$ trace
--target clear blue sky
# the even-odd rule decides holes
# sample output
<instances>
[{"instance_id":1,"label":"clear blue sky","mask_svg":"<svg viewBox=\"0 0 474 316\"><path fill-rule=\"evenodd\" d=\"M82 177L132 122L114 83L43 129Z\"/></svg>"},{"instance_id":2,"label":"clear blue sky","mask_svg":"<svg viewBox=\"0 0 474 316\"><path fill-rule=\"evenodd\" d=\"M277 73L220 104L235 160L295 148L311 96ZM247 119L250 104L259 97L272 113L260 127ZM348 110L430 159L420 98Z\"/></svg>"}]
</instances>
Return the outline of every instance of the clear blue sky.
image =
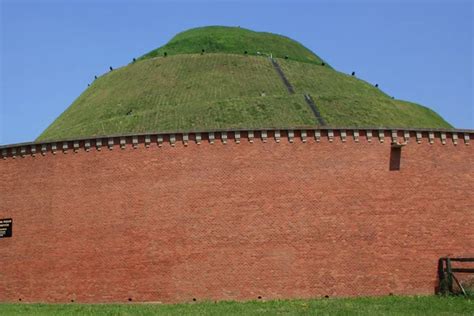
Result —
<instances>
[{"instance_id":1,"label":"clear blue sky","mask_svg":"<svg viewBox=\"0 0 474 316\"><path fill-rule=\"evenodd\" d=\"M398 98L415 102L431 107L457 128L474 128L473 65L473 6L471 1L334 1L297 2L293 1L209 1L195 2L123 1L100 0L80 1L0 0L1 6L0 54L1 58L0 97L0 145L33 140L81 94L95 74L105 73L110 65L116 67L126 64L136 57L164 44L176 33L192 27L208 25L237 25L259 31L268 31L283 34L299 41L325 59L339 71L348 72L355 71L360 78L380 85L381 89Z\"/></svg>"}]
</instances>

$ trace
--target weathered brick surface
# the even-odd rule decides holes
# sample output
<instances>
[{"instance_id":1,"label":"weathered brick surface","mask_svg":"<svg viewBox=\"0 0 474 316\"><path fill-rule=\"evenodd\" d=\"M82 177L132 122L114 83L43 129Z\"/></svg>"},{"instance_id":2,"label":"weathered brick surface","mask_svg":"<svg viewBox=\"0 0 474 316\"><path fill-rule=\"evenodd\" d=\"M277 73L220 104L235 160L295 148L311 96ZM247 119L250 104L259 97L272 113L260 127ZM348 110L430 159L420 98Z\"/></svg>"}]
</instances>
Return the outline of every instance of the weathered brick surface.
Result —
<instances>
[{"instance_id":1,"label":"weathered brick surface","mask_svg":"<svg viewBox=\"0 0 474 316\"><path fill-rule=\"evenodd\" d=\"M143 301L174 302L196 300L276 298L403 294L429 294L434 292L438 257L449 255L474 255L474 158L472 145L441 145L439 138L431 146L425 138L420 145L413 140L402 149L401 171L389 171L390 140L355 143L351 137L343 144L338 137L330 144L326 139L318 143L310 137L305 145L298 139L291 145L286 139L278 144L273 141L235 144L209 143L157 147L119 148L51 154L0 161L0 218L13 217L13 237L1 239L0 301L95 302Z\"/></svg>"}]
</instances>

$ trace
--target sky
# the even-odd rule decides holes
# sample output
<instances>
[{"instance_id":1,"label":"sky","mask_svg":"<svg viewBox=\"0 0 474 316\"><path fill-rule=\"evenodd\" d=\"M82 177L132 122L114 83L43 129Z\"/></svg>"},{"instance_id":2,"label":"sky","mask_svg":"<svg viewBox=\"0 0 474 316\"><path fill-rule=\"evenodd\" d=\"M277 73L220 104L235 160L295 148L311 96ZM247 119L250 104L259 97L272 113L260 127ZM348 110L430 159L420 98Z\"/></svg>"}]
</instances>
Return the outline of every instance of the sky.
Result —
<instances>
[{"instance_id":1,"label":"sky","mask_svg":"<svg viewBox=\"0 0 474 316\"><path fill-rule=\"evenodd\" d=\"M107 72L109 66L118 67L164 44L176 33L193 27L209 25L239 26L258 31L267 31L288 36L302 43L338 70L347 73L355 71L358 77L371 83L378 83L381 89L398 99L409 100L432 108L456 128L474 129L473 50L473 28L474 6L472 1L449 0L325 1L162 1L140 0L131 1L94 0L0 0L0 145L32 141L85 90L95 75Z\"/></svg>"}]
</instances>

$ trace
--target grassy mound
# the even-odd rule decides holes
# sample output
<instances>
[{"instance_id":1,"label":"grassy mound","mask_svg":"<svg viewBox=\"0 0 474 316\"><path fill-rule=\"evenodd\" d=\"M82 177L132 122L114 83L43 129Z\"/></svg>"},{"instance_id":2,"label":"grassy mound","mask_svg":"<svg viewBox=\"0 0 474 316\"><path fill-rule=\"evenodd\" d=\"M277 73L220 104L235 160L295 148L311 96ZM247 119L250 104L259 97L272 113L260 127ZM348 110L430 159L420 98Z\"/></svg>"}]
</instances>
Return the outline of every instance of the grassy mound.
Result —
<instances>
[{"instance_id":1,"label":"grassy mound","mask_svg":"<svg viewBox=\"0 0 474 316\"><path fill-rule=\"evenodd\" d=\"M290 95L267 58L222 54L193 55L183 55L145 60L113 71L99 78L52 124L40 135L39 140L46 140L139 132L180 131L197 129L295 127L313 126L317 124L314 116L304 100L303 93L310 93L330 126L439 127L451 127L443 119L429 109L414 104L393 100L379 90L360 80L321 66L278 60L296 90L295 95Z\"/></svg>"},{"instance_id":2,"label":"grassy mound","mask_svg":"<svg viewBox=\"0 0 474 316\"><path fill-rule=\"evenodd\" d=\"M307 65L293 61L279 60L281 66L289 80L293 85L297 93L308 93L313 97L328 125L335 126L360 127L368 126L379 127L408 127L431 128L451 128L451 125L435 112L428 108L414 103L393 99L379 89L357 78L324 67L313 65Z\"/></svg>"},{"instance_id":3,"label":"grassy mound","mask_svg":"<svg viewBox=\"0 0 474 316\"><path fill-rule=\"evenodd\" d=\"M315 123L311 111L305 104L302 96L297 97L288 95L286 89L266 58L220 54L210 55L179 55L171 57L145 60L113 71L97 79L39 138L41 140L137 132L242 127L251 127L305 126Z\"/></svg>"},{"instance_id":4,"label":"grassy mound","mask_svg":"<svg viewBox=\"0 0 474 316\"><path fill-rule=\"evenodd\" d=\"M259 33L237 28L209 27L195 29L179 34L164 47L152 52L136 62L108 73L95 80L87 90L38 137L40 141L122 134L173 131L239 128L296 128L317 126L318 122L304 98L304 94L310 94L323 118L330 127L384 127L451 128L449 124L433 111L420 105L392 99L377 88L357 78L340 73L327 66L322 66L318 57L299 44L287 38L267 33ZM240 52L243 43L254 51L260 50L262 46L274 53L291 55L289 59L276 58L295 93L290 95L268 57L245 55ZM207 43L205 54L190 54L203 45ZM171 53L167 57L149 58L155 55L159 56L164 49Z\"/></svg>"},{"instance_id":5,"label":"grassy mound","mask_svg":"<svg viewBox=\"0 0 474 316\"><path fill-rule=\"evenodd\" d=\"M199 54L204 49L206 53L219 53L244 54L246 50L248 55L253 55L259 54L283 58L287 56L293 60L320 64L323 60L301 44L287 37L265 32L257 32L238 27L209 26L191 29L180 33L170 40L167 44L144 55L139 59L144 59L164 56L165 51L168 55L185 54Z\"/></svg>"}]
</instances>

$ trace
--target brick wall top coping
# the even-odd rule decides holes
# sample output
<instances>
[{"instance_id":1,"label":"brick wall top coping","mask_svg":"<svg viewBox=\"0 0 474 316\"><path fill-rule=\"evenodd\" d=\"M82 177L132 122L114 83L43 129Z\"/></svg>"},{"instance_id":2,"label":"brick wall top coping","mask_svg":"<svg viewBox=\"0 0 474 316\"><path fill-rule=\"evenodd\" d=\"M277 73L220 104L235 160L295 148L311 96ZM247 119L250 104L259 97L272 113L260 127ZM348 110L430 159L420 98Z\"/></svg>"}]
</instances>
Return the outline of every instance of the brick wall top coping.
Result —
<instances>
[{"instance_id":1,"label":"brick wall top coping","mask_svg":"<svg viewBox=\"0 0 474 316\"><path fill-rule=\"evenodd\" d=\"M264 142L271 138L278 142L284 138L292 143L296 137L305 143L309 137L313 138L318 142L324 138L331 142L338 136L344 143L348 137L353 137L355 142L359 142L362 137L369 142L377 140L383 143L386 137L391 137L389 144L404 145L412 138L414 142L421 143L423 139L427 139L430 144L434 143L435 138L440 140L443 145L449 140L456 145L461 142L468 145L471 138L474 138L474 130L468 129L439 129L417 128L392 128L370 127L361 128L349 127L326 127L275 128L229 129L178 131L172 131L109 135L80 138L52 140L37 142L27 142L0 146L2 158L41 154L45 155L48 151L54 154L58 151L66 152L70 150L77 152L80 148L89 151L92 147L100 151L103 146L111 149L118 144L122 149L129 145L136 149L140 143L148 147L155 142L160 148L165 142L173 146L178 142L182 142L185 146L192 141L199 144L203 141L207 141L212 144L218 140L225 144L231 140L240 143L241 139L248 139L252 144L255 139L260 139Z\"/></svg>"}]
</instances>

